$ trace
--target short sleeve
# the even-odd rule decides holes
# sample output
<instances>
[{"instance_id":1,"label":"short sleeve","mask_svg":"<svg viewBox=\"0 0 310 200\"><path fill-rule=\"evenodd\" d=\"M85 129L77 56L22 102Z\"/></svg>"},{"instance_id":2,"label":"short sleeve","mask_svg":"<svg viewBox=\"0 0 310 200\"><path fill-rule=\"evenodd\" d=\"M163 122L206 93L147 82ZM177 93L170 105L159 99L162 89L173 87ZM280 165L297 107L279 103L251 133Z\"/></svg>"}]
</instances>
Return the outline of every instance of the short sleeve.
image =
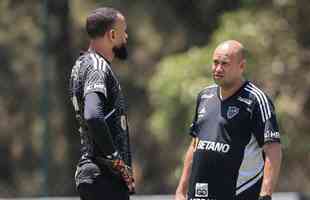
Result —
<instances>
[{"instance_id":1,"label":"short sleeve","mask_svg":"<svg viewBox=\"0 0 310 200\"><path fill-rule=\"evenodd\" d=\"M88 68L86 72L86 75L84 85L84 97L88 94L92 92L98 92L104 94L105 97L107 97L107 78L106 63L103 61L99 59L92 59L94 60L90 66Z\"/></svg>"},{"instance_id":2,"label":"short sleeve","mask_svg":"<svg viewBox=\"0 0 310 200\"><path fill-rule=\"evenodd\" d=\"M271 100L265 95L263 95L255 104L252 118L253 126L253 132L260 146L262 146L267 143L276 142L280 142L280 135L274 106Z\"/></svg>"}]
</instances>

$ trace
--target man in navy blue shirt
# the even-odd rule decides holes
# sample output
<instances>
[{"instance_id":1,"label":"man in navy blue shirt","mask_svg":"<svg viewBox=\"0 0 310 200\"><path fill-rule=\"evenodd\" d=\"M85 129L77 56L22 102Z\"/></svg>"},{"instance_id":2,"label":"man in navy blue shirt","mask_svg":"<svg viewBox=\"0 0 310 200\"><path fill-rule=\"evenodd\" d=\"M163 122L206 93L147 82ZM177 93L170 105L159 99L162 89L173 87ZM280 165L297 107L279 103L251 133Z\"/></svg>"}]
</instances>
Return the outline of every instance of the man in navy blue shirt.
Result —
<instances>
[{"instance_id":1,"label":"man in navy blue shirt","mask_svg":"<svg viewBox=\"0 0 310 200\"><path fill-rule=\"evenodd\" d=\"M176 193L176 200L266 200L270 199L275 187L279 174L282 154L281 153L280 136L274 107L272 102L268 96L260 89L250 81L245 80L243 76L246 62L244 56L244 49L241 43L233 40L229 40L222 43L216 48L213 54L212 74L215 84L203 89L198 96L195 116L190 131L191 136L193 137L192 142L185 156L184 167Z\"/></svg>"},{"instance_id":2,"label":"man in navy blue shirt","mask_svg":"<svg viewBox=\"0 0 310 200\"><path fill-rule=\"evenodd\" d=\"M88 51L82 53L76 62L72 70L70 82L71 98L80 127L79 132L81 139L81 157L77 166L75 177L77 189L82 200L97 200L102 199L125 200L129 200L129 194L134 193L135 187L132 174L131 155L129 140L129 134L127 122L127 108L118 79L112 70L111 62L115 56L120 59L126 59L127 55L127 51L126 46L127 42L126 23L125 17L118 11L112 8L104 7L93 10L87 18L86 25L86 30L90 38L90 43Z\"/></svg>"}]
</instances>

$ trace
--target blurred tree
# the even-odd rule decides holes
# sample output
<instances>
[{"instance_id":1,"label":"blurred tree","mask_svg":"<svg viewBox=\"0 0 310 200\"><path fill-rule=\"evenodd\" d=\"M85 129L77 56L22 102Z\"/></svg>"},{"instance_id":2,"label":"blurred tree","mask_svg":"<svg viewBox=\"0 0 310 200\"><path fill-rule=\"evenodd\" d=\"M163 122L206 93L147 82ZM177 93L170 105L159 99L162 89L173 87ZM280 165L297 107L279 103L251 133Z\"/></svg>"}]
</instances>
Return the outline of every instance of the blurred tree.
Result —
<instances>
[{"instance_id":1,"label":"blurred tree","mask_svg":"<svg viewBox=\"0 0 310 200\"><path fill-rule=\"evenodd\" d=\"M50 83L52 89L48 92L51 100L49 117L50 131L51 154L49 162L50 166L49 182L51 195L73 194L74 188L73 180L69 182L74 173L74 161L78 154L70 155L70 146L79 144L73 134L64 134L73 131L73 124L70 112L69 101L67 97L68 73L71 69L72 61L71 41L69 34L71 30L69 19L69 8L68 1L50 1L48 6L49 12L50 42L48 46L50 54L48 60L42 62L41 58L43 38L42 21L44 19L42 15L43 5L41 1L32 1L22 2L3 0L0 4L1 13L0 26L0 44L1 48L0 55L3 66L0 70L2 94L0 98L1 109L0 113L1 119L1 146L3 150L1 158L1 176L0 186L1 196L32 196L41 194L42 178L42 159L44 147L42 141L42 120L40 114L40 104L42 72L43 67L50 68L45 76ZM68 141L73 142L68 146ZM73 147L75 152L77 148Z\"/></svg>"},{"instance_id":2,"label":"blurred tree","mask_svg":"<svg viewBox=\"0 0 310 200\"><path fill-rule=\"evenodd\" d=\"M73 178L75 170L75 165L78 159L79 153L79 138L77 132L73 115L72 105L68 96L69 91L68 87L71 70L74 61L74 57L78 54L78 50L73 50L73 42L72 21L70 15L69 0L64 0L62 1L48 1L48 11L49 41L48 45L49 53L49 61L48 65L53 73L51 78L52 82L49 96L51 100L50 111L50 127L50 140L51 156L49 180L49 191L50 195L73 195L75 186Z\"/></svg>"},{"instance_id":3,"label":"blurred tree","mask_svg":"<svg viewBox=\"0 0 310 200\"><path fill-rule=\"evenodd\" d=\"M39 188L40 180L37 170L38 168L40 142L36 138L40 132L40 121L38 117L38 101L40 77L39 76L39 64L40 60L38 59L39 47L42 36L38 27L39 19L38 12L40 8L35 0L31 0L26 3L22 2L4 0L0 2L0 47L1 45L0 55L2 66L0 69L1 92L0 101L0 111L1 123L0 121L1 137L0 144L3 151L1 151L1 169L0 192L3 197L19 194L26 194L30 195L35 194L35 190Z\"/></svg>"}]
</instances>

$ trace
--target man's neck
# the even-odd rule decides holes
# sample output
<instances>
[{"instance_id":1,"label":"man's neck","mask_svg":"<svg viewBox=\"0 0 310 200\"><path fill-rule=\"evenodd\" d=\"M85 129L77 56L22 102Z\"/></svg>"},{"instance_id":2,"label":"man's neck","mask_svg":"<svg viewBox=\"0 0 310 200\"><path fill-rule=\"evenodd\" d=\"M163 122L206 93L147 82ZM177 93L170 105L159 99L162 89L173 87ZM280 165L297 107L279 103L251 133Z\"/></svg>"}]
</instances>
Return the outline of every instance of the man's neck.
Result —
<instances>
[{"instance_id":1,"label":"man's neck","mask_svg":"<svg viewBox=\"0 0 310 200\"><path fill-rule=\"evenodd\" d=\"M91 40L90 42L89 49L94 51L99 54L103 57L110 62L112 62L114 56L112 50L108 50L110 49L104 47L101 42L95 40Z\"/></svg>"},{"instance_id":2,"label":"man's neck","mask_svg":"<svg viewBox=\"0 0 310 200\"><path fill-rule=\"evenodd\" d=\"M235 84L230 87L226 87L220 86L220 96L222 100L224 100L232 96L233 95L241 88L245 81L244 79L240 79L240 80L235 83Z\"/></svg>"}]
</instances>

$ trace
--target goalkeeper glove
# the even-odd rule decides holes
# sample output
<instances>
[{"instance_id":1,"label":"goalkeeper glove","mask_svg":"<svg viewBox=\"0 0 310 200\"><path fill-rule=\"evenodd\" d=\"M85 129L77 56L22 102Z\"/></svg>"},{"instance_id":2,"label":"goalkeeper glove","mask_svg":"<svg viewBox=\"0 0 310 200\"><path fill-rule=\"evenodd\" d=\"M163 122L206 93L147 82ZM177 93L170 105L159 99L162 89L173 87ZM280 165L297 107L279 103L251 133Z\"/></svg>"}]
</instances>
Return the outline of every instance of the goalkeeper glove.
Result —
<instances>
[{"instance_id":1,"label":"goalkeeper glove","mask_svg":"<svg viewBox=\"0 0 310 200\"><path fill-rule=\"evenodd\" d=\"M111 155L107 156L107 158L104 158L100 157L99 160L103 161L103 163L111 169L111 171L120 176L125 183L126 183L128 190L130 194L134 194L135 192L135 185L133 177L132 169L130 166L126 165L122 158L120 156L118 152L117 151Z\"/></svg>"}]
</instances>

